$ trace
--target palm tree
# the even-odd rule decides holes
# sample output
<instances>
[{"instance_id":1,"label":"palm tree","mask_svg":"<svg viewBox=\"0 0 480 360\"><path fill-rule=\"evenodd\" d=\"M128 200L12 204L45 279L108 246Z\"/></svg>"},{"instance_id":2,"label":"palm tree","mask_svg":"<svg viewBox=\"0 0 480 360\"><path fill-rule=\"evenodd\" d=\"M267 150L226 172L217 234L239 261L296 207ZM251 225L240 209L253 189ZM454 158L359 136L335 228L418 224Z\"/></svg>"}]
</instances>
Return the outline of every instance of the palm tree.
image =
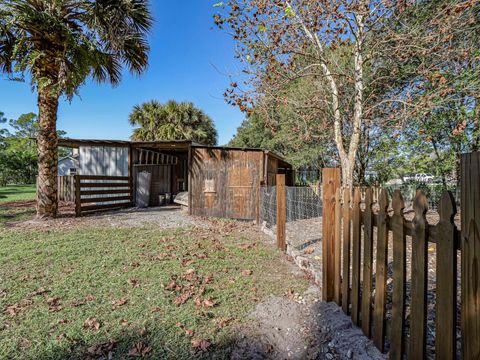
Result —
<instances>
[{"instance_id":1,"label":"palm tree","mask_svg":"<svg viewBox=\"0 0 480 360\"><path fill-rule=\"evenodd\" d=\"M108 82L114 85L120 83L123 64L133 73L139 74L145 70L148 64L148 54L149 48L146 37L152 24L152 19L147 0L3 0L0 5L0 70L15 79L23 78L26 73L30 74L32 85L37 91L39 112L39 132L37 140L39 174L38 178L37 215L41 217L54 217L57 213L57 140L56 123L59 98L63 95L71 99L78 89L89 77L98 82Z\"/></svg>"},{"instance_id":2,"label":"palm tree","mask_svg":"<svg viewBox=\"0 0 480 360\"><path fill-rule=\"evenodd\" d=\"M203 111L197 108L190 102L178 102L171 100L164 104L154 100L140 105L135 106L129 118L131 124L138 127L134 129L131 140L144 141L173 140L190 140L209 145L215 145L217 142L217 132L210 117L206 115Z\"/></svg>"}]
</instances>

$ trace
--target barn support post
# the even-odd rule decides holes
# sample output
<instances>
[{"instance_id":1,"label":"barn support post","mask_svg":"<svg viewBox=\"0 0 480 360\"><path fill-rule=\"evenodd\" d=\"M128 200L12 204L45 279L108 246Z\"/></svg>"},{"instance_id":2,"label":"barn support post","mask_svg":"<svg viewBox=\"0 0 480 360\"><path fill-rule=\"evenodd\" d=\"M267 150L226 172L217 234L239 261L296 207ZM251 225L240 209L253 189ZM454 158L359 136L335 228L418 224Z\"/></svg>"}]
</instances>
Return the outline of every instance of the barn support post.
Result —
<instances>
[{"instance_id":1,"label":"barn support post","mask_svg":"<svg viewBox=\"0 0 480 360\"><path fill-rule=\"evenodd\" d=\"M462 350L464 359L477 359L480 355L480 264L480 152L476 152L462 155L461 162L461 249L462 255L461 266L461 285L462 309L461 313L462 341Z\"/></svg>"},{"instance_id":2,"label":"barn support post","mask_svg":"<svg viewBox=\"0 0 480 360\"><path fill-rule=\"evenodd\" d=\"M286 249L286 199L285 180L285 174L276 174L276 186L277 194L276 198L277 204L277 247L283 251L287 250Z\"/></svg>"},{"instance_id":3,"label":"barn support post","mask_svg":"<svg viewBox=\"0 0 480 360\"><path fill-rule=\"evenodd\" d=\"M77 217L81 216L81 195L80 197L81 191L81 186L80 179L79 175L74 175L75 191L75 213Z\"/></svg>"},{"instance_id":4,"label":"barn support post","mask_svg":"<svg viewBox=\"0 0 480 360\"><path fill-rule=\"evenodd\" d=\"M322 172L322 185L323 203L322 226L322 296L324 301L333 301L335 292L334 286L335 272L335 214L335 208L337 192L341 185L340 181L341 177L340 172L340 168L324 168Z\"/></svg>"}]
</instances>

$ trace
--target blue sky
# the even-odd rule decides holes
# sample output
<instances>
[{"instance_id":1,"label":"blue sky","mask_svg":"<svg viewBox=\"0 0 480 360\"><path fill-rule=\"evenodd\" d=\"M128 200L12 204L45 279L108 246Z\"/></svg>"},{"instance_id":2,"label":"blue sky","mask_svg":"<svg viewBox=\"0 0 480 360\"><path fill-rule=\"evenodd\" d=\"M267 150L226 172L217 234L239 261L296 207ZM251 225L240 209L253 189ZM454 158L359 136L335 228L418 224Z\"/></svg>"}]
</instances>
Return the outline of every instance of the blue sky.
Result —
<instances>
[{"instance_id":1,"label":"blue sky","mask_svg":"<svg viewBox=\"0 0 480 360\"><path fill-rule=\"evenodd\" d=\"M244 117L239 110L225 103L222 97L223 92L230 82L227 74L239 73L234 56L234 44L227 34L214 27L212 16L214 12L213 1L205 0L187 0L181 1L151 0L151 7L156 21L150 36L150 65L148 71L139 77L125 73L121 84L114 88L107 84L86 83L80 90L80 96L75 97L71 103L63 99L59 109L58 128L67 131L67 136L73 138L112 139L128 139L131 133L128 116L134 105L153 99L164 102L170 99L191 101L204 110L214 121L219 133L219 144L226 144L234 134ZM0 111L4 112L7 118L16 118L22 113L37 112L36 95L31 92L30 84L8 81L2 74L0 82Z\"/></svg>"}]
</instances>

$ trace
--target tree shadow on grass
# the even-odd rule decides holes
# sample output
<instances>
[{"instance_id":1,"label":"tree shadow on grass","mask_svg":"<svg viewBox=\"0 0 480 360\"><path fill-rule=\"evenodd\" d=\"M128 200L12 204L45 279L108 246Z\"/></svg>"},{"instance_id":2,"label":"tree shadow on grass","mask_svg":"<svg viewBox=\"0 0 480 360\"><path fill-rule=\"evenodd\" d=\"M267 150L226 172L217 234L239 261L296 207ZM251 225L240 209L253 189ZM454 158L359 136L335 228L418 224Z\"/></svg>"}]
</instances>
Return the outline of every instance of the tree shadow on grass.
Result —
<instances>
[{"instance_id":1,"label":"tree shadow on grass","mask_svg":"<svg viewBox=\"0 0 480 360\"><path fill-rule=\"evenodd\" d=\"M43 351L40 351L35 354L36 359L60 360L69 359L77 360L92 359L127 359L140 357L146 359L223 359L231 359L232 349L234 348L236 341L233 337L229 338L224 341L217 344L210 344L205 350L199 349L197 350L192 347L191 342L195 337L191 338L184 335L163 333L155 332L159 329L153 329L142 336L137 332L126 333L118 337L106 338L90 342L83 339L78 339L70 338L66 335L62 333L57 339L52 339L53 344L48 344ZM177 329L170 329L174 333ZM266 357L258 357L258 359L262 359Z\"/></svg>"}]
</instances>

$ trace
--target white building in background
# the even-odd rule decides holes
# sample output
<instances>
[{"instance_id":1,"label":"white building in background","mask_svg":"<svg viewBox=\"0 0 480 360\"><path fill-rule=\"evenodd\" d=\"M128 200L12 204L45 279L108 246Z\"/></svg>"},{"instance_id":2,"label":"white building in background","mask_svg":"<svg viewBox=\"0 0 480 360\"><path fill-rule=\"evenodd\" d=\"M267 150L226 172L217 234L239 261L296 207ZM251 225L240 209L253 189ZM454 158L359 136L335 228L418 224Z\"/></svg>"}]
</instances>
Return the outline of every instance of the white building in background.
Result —
<instances>
[{"instance_id":1,"label":"white building in background","mask_svg":"<svg viewBox=\"0 0 480 360\"><path fill-rule=\"evenodd\" d=\"M80 167L79 154L78 149L72 149L72 155L59 159L58 164L58 175L61 176L74 175L78 173L79 165Z\"/></svg>"}]
</instances>

